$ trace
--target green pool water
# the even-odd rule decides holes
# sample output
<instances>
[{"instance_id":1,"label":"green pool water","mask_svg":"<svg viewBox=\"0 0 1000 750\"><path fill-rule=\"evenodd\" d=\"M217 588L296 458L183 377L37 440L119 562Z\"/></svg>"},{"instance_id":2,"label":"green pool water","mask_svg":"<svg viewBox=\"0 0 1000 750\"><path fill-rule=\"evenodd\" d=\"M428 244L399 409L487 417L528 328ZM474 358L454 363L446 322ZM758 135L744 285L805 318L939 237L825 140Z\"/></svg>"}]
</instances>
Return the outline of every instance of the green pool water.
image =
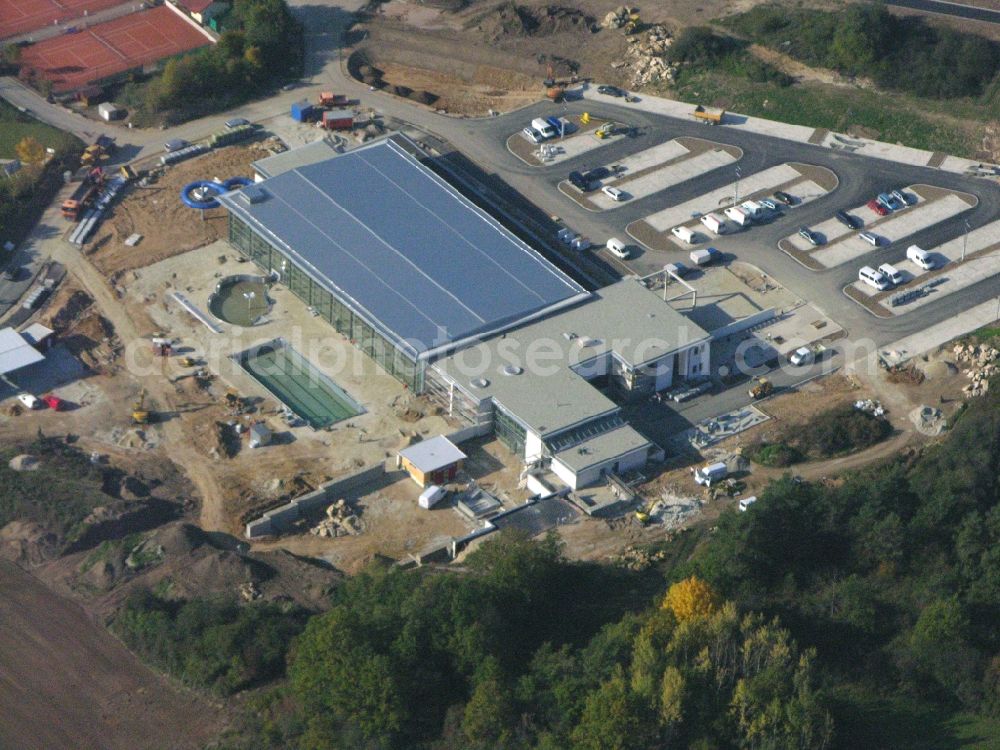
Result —
<instances>
[{"instance_id":1,"label":"green pool water","mask_svg":"<svg viewBox=\"0 0 1000 750\"><path fill-rule=\"evenodd\" d=\"M244 280L227 283L223 281L209 301L209 309L214 316L230 324L248 327L254 325L258 318L268 312L270 305L267 295L267 289L263 281L258 279ZM249 299L246 295L252 295Z\"/></svg>"},{"instance_id":2,"label":"green pool water","mask_svg":"<svg viewBox=\"0 0 1000 750\"><path fill-rule=\"evenodd\" d=\"M342 420L363 413L363 408L329 378L318 370L307 360L289 346L277 342L249 350L239 355L239 363L250 375L306 422L315 429L324 428Z\"/></svg>"}]
</instances>

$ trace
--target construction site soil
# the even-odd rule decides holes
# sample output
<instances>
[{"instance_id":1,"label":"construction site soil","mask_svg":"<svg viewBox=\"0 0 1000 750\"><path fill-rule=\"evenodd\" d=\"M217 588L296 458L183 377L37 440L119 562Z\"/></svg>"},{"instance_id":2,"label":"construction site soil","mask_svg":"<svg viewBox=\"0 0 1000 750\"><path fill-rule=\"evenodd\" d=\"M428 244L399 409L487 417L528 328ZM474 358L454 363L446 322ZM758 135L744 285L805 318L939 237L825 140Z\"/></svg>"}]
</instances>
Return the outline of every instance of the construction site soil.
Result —
<instances>
[{"instance_id":1,"label":"construction site soil","mask_svg":"<svg viewBox=\"0 0 1000 750\"><path fill-rule=\"evenodd\" d=\"M225 179L238 176L252 177L250 163L270 154L260 144L252 144L226 147L164 169L158 168L161 175L146 188L134 182L115 208L111 219L102 224L85 250L94 265L111 279L118 279L123 273L193 249L227 236L228 226L225 209L220 208L201 211L190 208L180 201L181 187L195 180ZM143 235L141 240L134 248L123 244L133 234Z\"/></svg>"}]
</instances>

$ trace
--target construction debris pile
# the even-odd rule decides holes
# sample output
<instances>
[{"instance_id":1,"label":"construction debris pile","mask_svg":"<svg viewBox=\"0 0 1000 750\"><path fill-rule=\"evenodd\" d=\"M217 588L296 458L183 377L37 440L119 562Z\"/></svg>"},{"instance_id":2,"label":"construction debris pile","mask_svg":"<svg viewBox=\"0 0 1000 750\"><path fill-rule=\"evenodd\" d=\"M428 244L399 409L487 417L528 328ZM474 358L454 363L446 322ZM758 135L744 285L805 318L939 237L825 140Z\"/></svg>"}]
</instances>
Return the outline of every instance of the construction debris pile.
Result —
<instances>
[{"instance_id":1,"label":"construction debris pile","mask_svg":"<svg viewBox=\"0 0 1000 750\"><path fill-rule=\"evenodd\" d=\"M665 489L659 499L649 507L647 514L652 519L668 528L676 528L700 511L702 504L701 498L694 496L687 496L677 495Z\"/></svg>"},{"instance_id":2,"label":"construction debris pile","mask_svg":"<svg viewBox=\"0 0 1000 750\"><path fill-rule=\"evenodd\" d=\"M611 63L613 68L621 69L629 76L630 88L640 88L650 83L660 83L673 84L677 73L677 66L669 64L664 55L674 39L663 25L654 25L644 35L629 36L625 59Z\"/></svg>"},{"instance_id":3,"label":"construction debris pile","mask_svg":"<svg viewBox=\"0 0 1000 750\"><path fill-rule=\"evenodd\" d=\"M666 557L666 550L660 550L655 552L633 545L629 545L624 548L621 554L616 557L616 562L633 571L642 571L647 569L655 562L663 561Z\"/></svg>"},{"instance_id":4,"label":"construction debris pile","mask_svg":"<svg viewBox=\"0 0 1000 750\"><path fill-rule=\"evenodd\" d=\"M604 28L613 29L627 28L629 24L638 19L638 8L634 8L626 6L619 6L606 14L601 24Z\"/></svg>"},{"instance_id":5,"label":"construction debris pile","mask_svg":"<svg viewBox=\"0 0 1000 750\"><path fill-rule=\"evenodd\" d=\"M934 436L941 434L947 427L947 421L944 416L942 410L928 405L921 405L910 412L909 418L916 428L918 432L925 435Z\"/></svg>"},{"instance_id":6,"label":"construction debris pile","mask_svg":"<svg viewBox=\"0 0 1000 750\"><path fill-rule=\"evenodd\" d=\"M361 534L363 530L360 520L343 498L327 507L326 512L326 518L310 529L310 533L322 537L336 537Z\"/></svg>"},{"instance_id":7,"label":"construction debris pile","mask_svg":"<svg viewBox=\"0 0 1000 750\"><path fill-rule=\"evenodd\" d=\"M880 402L869 399L862 400L858 400L854 402L854 408L860 411L864 411L870 413L876 417L883 417L885 414L885 409L880 403Z\"/></svg>"},{"instance_id":8,"label":"construction debris pile","mask_svg":"<svg viewBox=\"0 0 1000 750\"><path fill-rule=\"evenodd\" d=\"M954 347L953 352L958 362L966 362L970 368L966 374L971 381L968 385L964 386L962 390L966 398L978 397L987 393L989 388L989 380L1000 371L995 361L1000 357L1000 351L991 346L983 345L959 344Z\"/></svg>"}]
</instances>

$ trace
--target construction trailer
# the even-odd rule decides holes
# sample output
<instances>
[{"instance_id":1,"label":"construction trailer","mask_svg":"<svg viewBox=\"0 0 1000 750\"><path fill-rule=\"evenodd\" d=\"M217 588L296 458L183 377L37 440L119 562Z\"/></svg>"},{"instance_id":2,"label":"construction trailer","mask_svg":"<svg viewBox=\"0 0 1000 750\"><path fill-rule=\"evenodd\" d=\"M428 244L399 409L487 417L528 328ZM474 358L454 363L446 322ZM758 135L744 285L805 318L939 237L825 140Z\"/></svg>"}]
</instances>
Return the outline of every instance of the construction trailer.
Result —
<instances>
[{"instance_id":1,"label":"construction trailer","mask_svg":"<svg viewBox=\"0 0 1000 750\"><path fill-rule=\"evenodd\" d=\"M323 127L330 130L348 130L354 128L354 114L351 110L341 109L327 111L323 113L322 118Z\"/></svg>"},{"instance_id":2,"label":"construction trailer","mask_svg":"<svg viewBox=\"0 0 1000 750\"><path fill-rule=\"evenodd\" d=\"M111 102L103 102L98 105L98 112L101 118L106 121L110 121L120 119L125 116L126 112L124 109Z\"/></svg>"},{"instance_id":3,"label":"construction trailer","mask_svg":"<svg viewBox=\"0 0 1000 750\"><path fill-rule=\"evenodd\" d=\"M317 110L314 105L307 101L302 101L291 104L290 112L291 118L298 122L311 122L316 118Z\"/></svg>"},{"instance_id":4,"label":"construction trailer","mask_svg":"<svg viewBox=\"0 0 1000 750\"><path fill-rule=\"evenodd\" d=\"M346 106L349 102L347 95L341 94L337 94L330 92L322 92L319 96L318 104L322 107L333 107L342 108Z\"/></svg>"}]
</instances>

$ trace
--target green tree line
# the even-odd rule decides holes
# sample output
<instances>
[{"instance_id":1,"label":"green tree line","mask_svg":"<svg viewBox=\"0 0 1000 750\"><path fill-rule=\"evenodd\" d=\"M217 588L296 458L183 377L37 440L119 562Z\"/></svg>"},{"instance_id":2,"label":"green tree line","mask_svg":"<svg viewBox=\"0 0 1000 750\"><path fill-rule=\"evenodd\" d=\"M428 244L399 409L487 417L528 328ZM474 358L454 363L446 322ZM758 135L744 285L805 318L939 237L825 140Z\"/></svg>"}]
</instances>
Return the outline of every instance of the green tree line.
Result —
<instances>
[{"instance_id":1,"label":"green tree line","mask_svg":"<svg viewBox=\"0 0 1000 750\"><path fill-rule=\"evenodd\" d=\"M880 3L852 3L833 12L803 7L791 7L786 3L770 3L724 19L723 23L730 29L754 41L789 55L809 65L829 68L847 75L863 76L874 80L881 88L939 99L982 95L1000 68L1000 51L997 44L983 37L928 23L920 16L894 16Z\"/></svg>"}]
</instances>

